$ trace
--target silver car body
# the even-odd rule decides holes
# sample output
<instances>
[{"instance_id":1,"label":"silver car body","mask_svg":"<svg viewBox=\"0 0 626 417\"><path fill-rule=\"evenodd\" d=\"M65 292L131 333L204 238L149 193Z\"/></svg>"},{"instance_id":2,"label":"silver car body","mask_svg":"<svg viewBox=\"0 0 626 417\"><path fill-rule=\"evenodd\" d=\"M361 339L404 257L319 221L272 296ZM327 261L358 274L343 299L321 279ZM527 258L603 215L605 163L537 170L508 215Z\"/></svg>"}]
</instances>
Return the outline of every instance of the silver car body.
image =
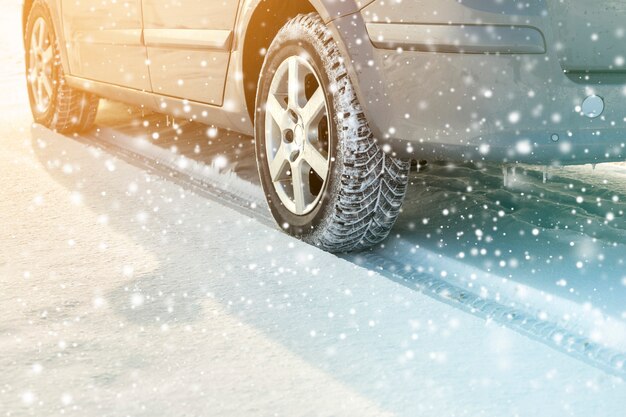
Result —
<instances>
[{"instance_id":1,"label":"silver car body","mask_svg":"<svg viewBox=\"0 0 626 417\"><path fill-rule=\"evenodd\" d=\"M281 24L298 13L317 11L332 30L348 65L349 73L373 132L389 152L404 157L550 165L592 163L626 159L626 125L626 2L619 0L594 1L442 0L240 0L136 0L100 1L48 0L60 41L63 68L71 85L106 97L249 134L253 134L254 95L264 51ZM31 0L23 5L27 14Z\"/></svg>"}]
</instances>

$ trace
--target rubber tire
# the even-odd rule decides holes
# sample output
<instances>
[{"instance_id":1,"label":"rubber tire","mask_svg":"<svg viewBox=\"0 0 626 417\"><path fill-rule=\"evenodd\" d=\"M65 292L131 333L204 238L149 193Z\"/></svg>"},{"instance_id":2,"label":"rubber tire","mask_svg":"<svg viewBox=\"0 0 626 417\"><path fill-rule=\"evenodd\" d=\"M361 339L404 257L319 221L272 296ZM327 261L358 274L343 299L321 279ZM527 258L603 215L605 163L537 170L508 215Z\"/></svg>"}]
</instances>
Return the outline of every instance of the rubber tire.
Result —
<instances>
[{"instance_id":1,"label":"rubber tire","mask_svg":"<svg viewBox=\"0 0 626 417\"><path fill-rule=\"evenodd\" d=\"M71 133L85 131L93 126L98 108L99 98L92 94L72 88L66 84L60 56L58 40L56 36L55 29L48 6L41 0L35 0L29 14L25 32L25 51L26 73L28 78L28 73L30 57L30 44L33 27L38 18L42 17L51 32L54 59L52 73L53 92L50 105L44 113L37 110L30 83L27 79L27 85L31 110L35 122L45 126L60 133Z\"/></svg>"},{"instance_id":2,"label":"rubber tire","mask_svg":"<svg viewBox=\"0 0 626 417\"><path fill-rule=\"evenodd\" d=\"M397 159L385 153L374 138L361 107L332 33L316 13L294 17L280 30L267 52L258 86L255 117L256 152L261 182L271 211L278 224L288 233L329 252L345 252L362 250L379 244L387 238L400 212L407 188L410 161ZM265 104L274 72L285 58L296 54L308 57L322 83L326 94L330 117L331 165L323 196L318 206L310 213L304 216L296 216L284 206L274 189L265 152Z\"/></svg>"}]
</instances>

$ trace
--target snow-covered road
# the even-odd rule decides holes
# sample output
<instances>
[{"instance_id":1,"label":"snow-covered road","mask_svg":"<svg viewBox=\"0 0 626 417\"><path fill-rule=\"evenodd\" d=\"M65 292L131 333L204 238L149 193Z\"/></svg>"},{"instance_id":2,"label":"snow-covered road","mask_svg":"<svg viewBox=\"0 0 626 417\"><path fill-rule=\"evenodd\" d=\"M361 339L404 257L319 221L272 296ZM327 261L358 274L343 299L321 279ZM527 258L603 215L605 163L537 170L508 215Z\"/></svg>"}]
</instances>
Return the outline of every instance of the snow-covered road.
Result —
<instances>
[{"instance_id":1,"label":"snow-covered road","mask_svg":"<svg viewBox=\"0 0 626 417\"><path fill-rule=\"evenodd\" d=\"M56 415L74 412L78 415L468 415L589 415L590 409L607 416L620 416L626 404L626 386L612 376L492 321L468 313L376 272L295 241L244 210L260 211L265 207L236 210L225 206L217 197L198 195L177 180L162 179L100 149L37 127L31 130L25 113L10 131L3 129L0 169L4 183L0 204L4 226L0 236L0 262L2 318L0 401L5 415Z\"/></svg>"},{"instance_id":2,"label":"snow-covered road","mask_svg":"<svg viewBox=\"0 0 626 417\"><path fill-rule=\"evenodd\" d=\"M281 234L270 221L259 190L250 141L186 121L172 126L160 115L142 115L135 109L105 101L98 121L99 129L79 137L65 137L31 124L24 94L19 39L19 2L8 2L2 18L0 129L0 306L0 415L161 416L339 416L393 415L408 416L623 416L626 405L623 362L626 345L625 223L626 173L617 165L558 169L545 185L538 170L515 176L512 187L504 189L498 167L432 165L427 172L413 174L410 195L394 234L383 248L364 254L335 257Z\"/></svg>"}]
</instances>

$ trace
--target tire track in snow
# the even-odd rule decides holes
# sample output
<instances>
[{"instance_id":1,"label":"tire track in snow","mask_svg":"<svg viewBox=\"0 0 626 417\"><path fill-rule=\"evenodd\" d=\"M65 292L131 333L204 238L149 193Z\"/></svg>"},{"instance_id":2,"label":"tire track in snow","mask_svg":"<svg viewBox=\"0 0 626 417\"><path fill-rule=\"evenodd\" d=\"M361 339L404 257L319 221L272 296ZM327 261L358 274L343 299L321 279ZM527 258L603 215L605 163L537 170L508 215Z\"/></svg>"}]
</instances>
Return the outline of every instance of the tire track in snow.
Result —
<instances>
[{"instance_id":1,"label":"tire track in snow","mask_svg":"<svg viewBox=\"0 0 626 417\"><path fill-rule=\"evenodd\" d=\"M359 259L359 255L344 257L364 267L370 268L400 284L419 291L441 301L488 320L493 320L520 333L539 341L559 351L569 355L623 379L626 377L626 352L608 348L604 346L548 320L542 320L522 309L511 307L492 300L486 299L445 281L434 275L415 271L409 272L405 271L405 265L385 257L374 254L366 254Z\"/></svg>"},{"instance_id":2,"label":"tire track in snow","mask_svg":"<svg viewBox=\"0 0 626 417\"><path fill-rule=\"evenodd\" d=\"M431 274L406 269L406 265L375 252L340 255L345 259L360 266L377 272L396 282L486 320L492 320L566 354L620 378L626 379L626 352L606 347L552 321L537 318L535 312L531 312L480 296ZM232 172L223 172L217 167L202 163L157 146L145 139L130 137L114 129L102 128L97 132L74 138L86 144L100 147L114 155L172 181L201 195L226 205L269 226L274 225L259 186L240 178Z\"/></svg>"},{"instance_id":3,"label":"tire track in snow","mask_svg":"<svg viewBox=\"0 0 626 417\"><path fill-rule=\"evenodd\" d=\"M74 138L87 145L100 147L116 156L150 171L157 175L177 183L186 188L190 188L200 195L213 199L247 215L251 216L267 225L274 225L261 189L256 185L242 179L231 171L224 171L214 165L208 165L175 153L155 145L143 138L133 138L110 128L101 128L96 132Z\"/></svg>"}]
</instances>

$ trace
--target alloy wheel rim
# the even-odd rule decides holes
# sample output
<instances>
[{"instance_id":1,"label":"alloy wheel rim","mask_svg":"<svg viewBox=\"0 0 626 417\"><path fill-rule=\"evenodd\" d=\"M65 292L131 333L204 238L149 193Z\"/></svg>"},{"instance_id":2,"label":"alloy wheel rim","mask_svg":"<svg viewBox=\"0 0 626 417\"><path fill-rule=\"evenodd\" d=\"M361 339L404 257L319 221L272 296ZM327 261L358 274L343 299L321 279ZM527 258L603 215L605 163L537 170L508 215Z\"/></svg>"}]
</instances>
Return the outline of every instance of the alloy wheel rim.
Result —
<instances>
[{"instance_id":1,"label":"alloy wheel rim","mask_svg":"<svg viewBox=\"0 0 626 417\"><path fill-rule=\"evenodd\" d=\"M28 79L36 108L39 113L45 113L50 106L53 94L53 64L54 52L51 39L51 36L44 18L40 17L34 22L30 43L30 55L28 73Z\"/></svg>"},{"instance_id":2,"label":"alloy wheel rim","mask_svg":"<svg viewBox=\"0 0 626 417\"><path fill-rule=\"evenodd\" d=\"M324 89L315 70L304 56L291 56L280 64L273 76L266 104L265 137L265 153L273 186L283 205L294 214L301 216L311 213L321 200L329 178L330 168L329 112Z\"/></svg>"}]
</instances>

